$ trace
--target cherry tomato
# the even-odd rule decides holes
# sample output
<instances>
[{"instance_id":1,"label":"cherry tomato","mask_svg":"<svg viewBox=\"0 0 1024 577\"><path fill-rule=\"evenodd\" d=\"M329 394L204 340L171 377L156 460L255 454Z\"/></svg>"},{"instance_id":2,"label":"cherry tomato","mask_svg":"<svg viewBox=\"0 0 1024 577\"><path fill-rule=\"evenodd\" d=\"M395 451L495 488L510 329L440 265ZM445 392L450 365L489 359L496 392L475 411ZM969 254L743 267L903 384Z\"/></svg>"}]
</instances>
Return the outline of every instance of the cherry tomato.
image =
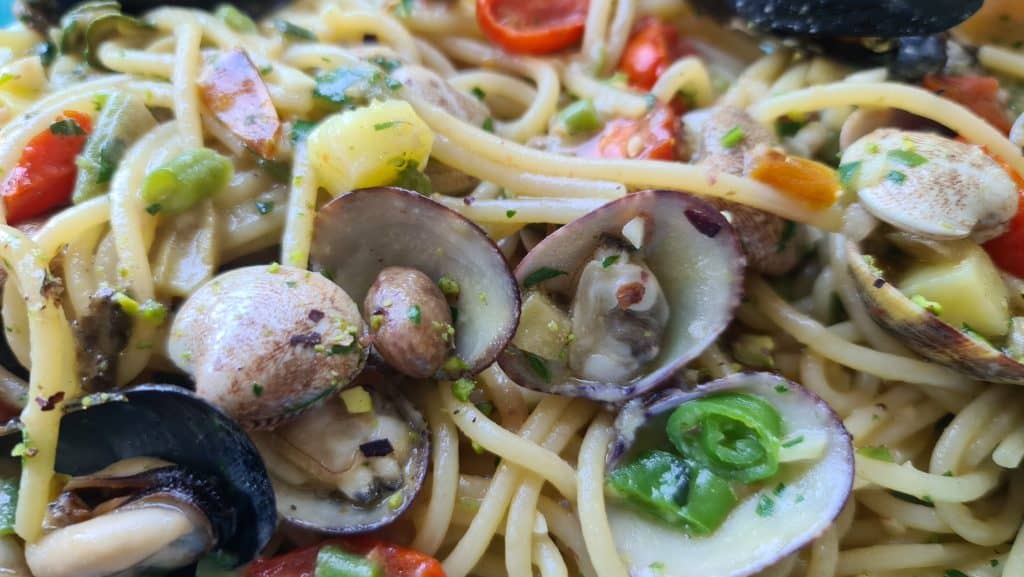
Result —
<instances>
[{"instance_id":1,"label":"cherry tomato","mask_svg":"<svg viewBox=\"0 0 1024 577\"><path fill-rule=\"evenodd\" d=\"M1024 178L998 157L993 156L1004 168L1015 182L1019 195L1018 211L1009 223L1009 228L1006 233L987 242L983 246L997 266L1009 273L1019 278L1024 278Z\"/></svg>"},{"instance_id":2,"label":"cherry tomato","mask_svg":"<svg viewBox=\"0 0 1024 577\"><path fill-rule=\"evenodd\" d=\"M250 564L245 570L244 577L314 577L318 552L324 546L333 545L375 561L383 568L383 577L445 577L444 571L440 563L435 559L417 551L396 545L368 536L360 536L343 539L332 539L313 546L301 549L270 559L259 559Z\"/></svg>"},{"instance_id":3,"label":"cherry tomato","mask_svg":"<svg viewBox=\"0 0 1024 577\"><path fill-rule=\"evenodd\" d=\"M639 119L616 119L607 123L599 134L581 146L577 153L581 156L601 158L628 158L662 160L676 160L678 118L671 109L663 105L657 105L647 115Z\"/></svg>"},{"instance_id":4,"label":"cherry tomato","mask_svg":"<svg viewBox=\"0 0 1024 577\"><path fill-rule=\"evenodd\" d=\"M2 192L8 224L16 224L48 212L69 202L74 186L77 173L75 159L82 149L92 126L91 118L87 115L76 111L66 111L51 126L31 139L24 148L17 164L3 184Z\"/></svg>"},{"instance_id":5,"label":"cherry tomato","mask_svg":"<svg viewBox=\"0 0 1024 577\"><path fill-rule=\"evenodd\" d=\"M628 77L630 85L638 90L649 91L663 72L682 56L693 54L694 50L688 43L680 39L678 30L656 18L650 17L642 20L637 24L619 62L618 69Z\"/></svg>"},{"instance_id":6,"label":"cherry tomato","mask_svg":"<svg viewBox=\"0 0 1024 577\"><path fill-rule=\"evenodd\" d=\"M582 38L589 0L477 0L477 22L489 39L509 52L528 54L546 54L559 51L572 46Z\"/></svg>"},{"instance_id":7,"label":"cherry tomato","mask_svg":"<svg viewBox=\"0 0 1024 577\"><path fill-rule=\"evenodd\" d=\"M1000 87L998 79L990 76L971 75L959 76L945 76L927 75L923 81L923 87L944 97L959 103L977 114L1003 133L1008 134L1012 126L1006 107L999 99L999 93Z\"/></svg>"}]
</instances>

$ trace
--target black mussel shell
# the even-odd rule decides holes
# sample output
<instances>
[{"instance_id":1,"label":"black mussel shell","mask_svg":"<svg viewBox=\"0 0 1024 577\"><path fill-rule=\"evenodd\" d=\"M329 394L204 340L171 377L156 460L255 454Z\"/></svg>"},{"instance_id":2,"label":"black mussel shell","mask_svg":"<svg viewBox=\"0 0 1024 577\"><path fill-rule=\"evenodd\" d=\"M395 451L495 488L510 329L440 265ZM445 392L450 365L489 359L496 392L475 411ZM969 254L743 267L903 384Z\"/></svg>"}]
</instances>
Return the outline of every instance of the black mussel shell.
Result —
<instances>
[{"instance_id":1,"label":"black mussel shell","mask_svg":"<svg viewBox=\"0 0 1024 577\"><path fill-rule=\"evenodd\" d=\"M714 15L722 16L729 15L736 16L756 29L777 34L822 37L865 37L888 38L929 35L949 30L964 21L982 6L984 0L697 0L696 4Z\"/></svg>"},{"instance_id":2,"label":"black mussel shell","mask_svg":"<svg viewBox=\"0 0 1024 577\"><path fill-rule=\"evenodd\" d=\"M204 487L204 494L219 496L200 503L218 531L219 538L218 549L230 554L242 563L252 559L269 542L277 523L276 508L272 486L260 456L242 429L220 411L185 389L166 385L144 385L117 393L104 393L87 397L72 407L62 420L55 470L71 476L89 475L121 460L143 456L167 460L188 473L187 477L175 472L177 482L187 482L193 489Z\"/></svg>"}]
</instances>

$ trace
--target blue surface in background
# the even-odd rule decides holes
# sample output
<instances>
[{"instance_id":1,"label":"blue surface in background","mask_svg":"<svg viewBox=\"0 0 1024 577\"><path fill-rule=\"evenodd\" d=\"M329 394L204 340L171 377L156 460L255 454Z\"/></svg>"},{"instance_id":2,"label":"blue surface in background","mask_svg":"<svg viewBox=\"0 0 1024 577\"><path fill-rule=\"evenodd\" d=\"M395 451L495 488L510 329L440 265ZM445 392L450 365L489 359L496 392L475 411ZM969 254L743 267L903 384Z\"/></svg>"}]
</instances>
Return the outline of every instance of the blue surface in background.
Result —
<instances>
[{"instance_id":1,"label":"blue surface in background","mask_svg":"<svg viewBox=\"0 0 1024 577\"><path fill-rule=\"evenodd\" d=\"M12 13L12 8L13 0L0 0L0 27L5 27L13 22L14 20Z\"/></svg>"}]
</instances>

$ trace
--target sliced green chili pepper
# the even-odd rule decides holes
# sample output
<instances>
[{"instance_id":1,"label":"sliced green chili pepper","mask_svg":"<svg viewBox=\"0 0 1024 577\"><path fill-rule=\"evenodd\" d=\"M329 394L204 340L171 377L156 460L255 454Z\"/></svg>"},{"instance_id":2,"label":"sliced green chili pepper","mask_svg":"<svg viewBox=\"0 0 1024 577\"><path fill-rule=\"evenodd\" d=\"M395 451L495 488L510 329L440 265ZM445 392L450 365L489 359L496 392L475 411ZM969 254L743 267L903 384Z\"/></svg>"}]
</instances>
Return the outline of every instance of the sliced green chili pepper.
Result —
<instances>
[{"instance_id":1,"label":"sliced green chili pepper","mask_svg":"<svg viewBox=\"0 0 1024 577\"><path fill-rule=\"evenodd\" d=\"M768 402L749 394L727 393L690 402L679 406L670 416L667 426L667 435L680 454L693 460L724 478L748 483L772 477L777 472L782 426L780 415Z\"/></svg>"}]
</instances>

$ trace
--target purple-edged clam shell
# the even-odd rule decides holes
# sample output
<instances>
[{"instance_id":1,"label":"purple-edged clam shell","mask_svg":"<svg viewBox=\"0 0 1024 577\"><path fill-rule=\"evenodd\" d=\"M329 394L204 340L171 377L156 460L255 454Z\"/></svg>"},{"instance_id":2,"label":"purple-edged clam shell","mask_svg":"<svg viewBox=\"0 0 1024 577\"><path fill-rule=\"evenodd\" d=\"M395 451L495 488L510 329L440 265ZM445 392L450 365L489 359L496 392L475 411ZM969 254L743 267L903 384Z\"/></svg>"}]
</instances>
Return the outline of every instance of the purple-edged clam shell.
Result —
<instances>
[{"instance_id":1,"label":"purple-edged clam shell","mask_svg":"<svg viewBox=\"0 0 1024 577\"><path fill-rule=\"evenodd\" d=\"M987 342L972 337L915 303L895 286L877 275L877 271L867 264L864 255L856 244L849 241L846 248L851 273L860 295L873 319L889 331L900 337L906 346L927 359L955 370L970 377L990 382L1024 385L1024 365Z\"/></svg>"},{"instance_id":2,"label":"purple-edged clam shell","mask_svg":"<svg viewBox=\"0 0 1024 577\"><path fill-rule=\"evenodd\" d=\"M311 255L313 268L327 274L358 303L362 303L377 274L385 267L400 266L418 269L436 282L443 276L454 279L460 286L455 327L455 353L469 367L460 373L442 375L447 378L476 373L489 366L514 334L519 318L520 304L518 287L501 252L480 228L459 214L417 193L393 187L382 187L356 191L332 200L319 210L316 220Z\"/></svg>"},{"instance_id":3,"label":"purple-edged clam shell","mask_svg":"<svg viewBox=\"0 0 1024 577\"><path fill-rule=\"evenodd\" d=\"M538 374L527 356L512 344L498 357L502 369L520 385L554 394L584 397L605 402L620 402L657 388L686 363L701 353L726 328L740 299L745 260L731 226L718 210L703 200L681 192L662 190L647 190L634 193L605 205L564 226L547 237L524 257L514 273L521 286L531 274L546 267L568 273L545 281L537 287L566 302L572 301L578 271L607 236L622 238L622 228L636 217L645 217L645 238L640 253L658 280L666 297L670 313L659 356L649 363L639 376L627 382L599 382L574 376L565 363L549 362L550 374Z\"/></svg>"},{"instance_id":4,"label":"purple-edged clam shell","mask_svg":"<svg viewBox=\"0 0 1024 577\"><path fill-rule=\"evenodd\" d=\"M687 391L676 389L663 391L645 399L635 399L625 406L616 420L617 435L609 456L610 469L660 435L663 442L665 421L674 409L685 402L722 392L741 392L758 396L772 404L781 415L788 439L824 437L825 447L820 458L781 464L778 475L742 499L723 524L711 536L691 536L646 516L608 502L608 517L618 551L635 577L744 577L762 570L807 544L827 529L844 507L851 492L854 473L854 455L850 436L837 416L824 401L808 390L779 376L768 373L739 373ZM762 499L771 499L771 514L757 513Z\"/></svg>"}]
</instances>

